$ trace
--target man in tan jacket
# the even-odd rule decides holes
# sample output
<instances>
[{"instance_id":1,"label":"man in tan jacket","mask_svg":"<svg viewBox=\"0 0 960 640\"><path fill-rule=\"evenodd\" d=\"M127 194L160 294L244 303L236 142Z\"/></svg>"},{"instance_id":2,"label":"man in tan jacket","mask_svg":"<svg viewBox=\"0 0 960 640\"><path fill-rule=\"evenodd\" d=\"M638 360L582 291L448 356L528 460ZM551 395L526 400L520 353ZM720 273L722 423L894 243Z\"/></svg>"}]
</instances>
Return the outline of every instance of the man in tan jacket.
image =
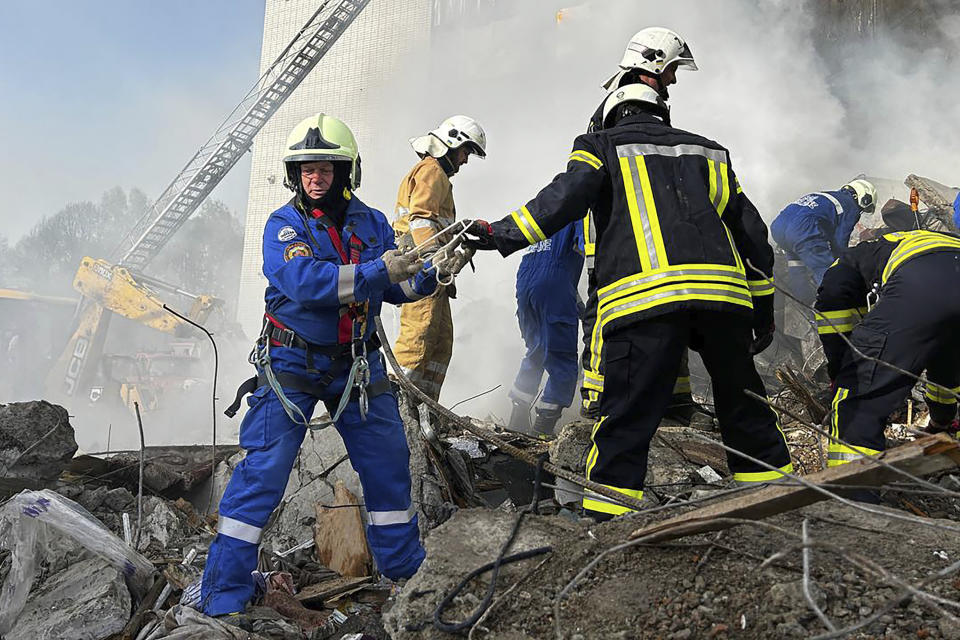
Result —
<instances>
[{"instance_id":1,"label":"man in tan jacket","mask_svg":"<svg viewBox=\"0 0 960 640\"><path fill-rule=\"evenodd\" d=\"M422 245L420 253L425 256L452 238L453 233L437 234L455 222L456 214L450 178L466 163L471 153L483 159L486 154L486 136L480 124L470 117L459 115L444 120L438 128L423 136L409 140L420 160L402 180L398 193L394 226L399 248L406 250ZM395 346L397 360L413 383L432 398L438 399L452 353L453 328L449 299L456 296L452 285L439 286L433 296L402 306L400 333Z\"/></svg>"}]
</instances>

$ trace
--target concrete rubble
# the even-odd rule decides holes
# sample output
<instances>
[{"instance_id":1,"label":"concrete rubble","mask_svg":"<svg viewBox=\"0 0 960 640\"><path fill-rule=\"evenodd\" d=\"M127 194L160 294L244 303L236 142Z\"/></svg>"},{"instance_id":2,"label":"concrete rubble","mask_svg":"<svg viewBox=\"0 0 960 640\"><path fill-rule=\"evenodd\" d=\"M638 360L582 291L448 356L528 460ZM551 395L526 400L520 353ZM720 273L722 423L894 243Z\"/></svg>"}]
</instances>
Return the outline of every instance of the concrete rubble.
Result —
<instances>
[{"instance_id":1,"label":"concrete rubble","mask_svg":"<svg viewBox=\"0 0 960 640\"><path fill-rule=\"evenodd\" d=\"M133 589L120 568L54 527L41 528L33 553L37 571L22 609L5 638L142 638L201 639L447 638L433 622L438 605L470 572L496 559L521 516L518 533L506 556L536 549L537 555L503 565L484 616L461 629L476 638L538 638L554 636L558 601L564 638L803 638L826 630L808 602L813 601L837 629L867 619L860 637L960 638L960 627L947 608L937 612L928 599L956 600L958 584L945 578L922 587L929 598L909 597L895 607L905 581L914 583L960 559L960 537L898 520L888 514L916 514L949 528L960 519L960 502L952 495L881 493L883 504L873 514L835 500L782 512L755 525L690 536L674 542L632 547L605 559L564 592L579 573L603 551L627 541L632 531L684 512L683 504L723 500L732 483L718 435L708 416L691 427L665 421L652 443L644 500L654 511L601 524L577 517L580 487L547 474L537 497L538 514L521 514L534 500L532 467L415 405L402 393L400 407L410 443L414 501L418 503L427 557L418 574L401 587L382 582L357 545L362 512L328 507L362 502L362 491L336 430L309 431L281 504L264 533L262 554L265 594L245 612L243 629L208 618L190 606L216 527L216 514L206 509L212 493L215 504L244 453L235 447L219 447L215 466L208 447L160 447L149 452L138 537L136 453L73 457L72 431L61 408L39 402L0 407L0 427L16 435L16 420L46 419L33 438L1 436L0 454L18 470L18 477L51 488L103 537L153 568L151 591ZM591 422L577 421L564 426L549 445L488 422L473 423L535 456L546 451L552 464L582 476L590 446ZM777 400L802 415L816 415L820 398L804 389L815 384L802 374L781 371L768 376L785 381ZM490 571L468 581L440 615L445 624L466 620L486 599ZM783 422L798 467L815 471L825 442L794 421ZM0 534L0 600L9 588L22 549ZM804 523L818 545L809 564L806 592L801 552L795 546ZM957 468L930 479L948 492L960 488ZM908 430L893 427L891 446L913 439ZM50 431L44 447L30 445ZM696 397L710 410L710 395Z\"/></svg>"}]
</instances>

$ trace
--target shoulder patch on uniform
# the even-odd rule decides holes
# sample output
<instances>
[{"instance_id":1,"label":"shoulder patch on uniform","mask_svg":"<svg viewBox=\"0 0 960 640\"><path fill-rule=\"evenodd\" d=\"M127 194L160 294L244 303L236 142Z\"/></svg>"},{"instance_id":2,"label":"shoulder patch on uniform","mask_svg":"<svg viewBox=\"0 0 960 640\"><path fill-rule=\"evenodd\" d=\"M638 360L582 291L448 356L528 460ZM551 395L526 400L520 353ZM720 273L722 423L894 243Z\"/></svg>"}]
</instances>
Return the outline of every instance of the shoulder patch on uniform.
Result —
<instances>
[{"instance_id":1,"label":"shoulder patch on uniform","mask_svg":"<svg viewBox=\"0 0 960 640\"><path fill-rule=\"evenodd\" d=\"M279 241L284 242L291 240L297 236L297 231L291 226L283 226L279 231L277 236Z\"/></svg>"},{"instance_id":2,"label":"shoulder patch on uniform","mask_svg":"<svg viewBox=\"0 0 960 640\"><path fill-rule=\"evenodd\" d=\"M305 242L295 242L286 246L284 253L284 261L287 262L296 257L312 257L313 253L310 247Z\"/></svg>"}]
</instances>

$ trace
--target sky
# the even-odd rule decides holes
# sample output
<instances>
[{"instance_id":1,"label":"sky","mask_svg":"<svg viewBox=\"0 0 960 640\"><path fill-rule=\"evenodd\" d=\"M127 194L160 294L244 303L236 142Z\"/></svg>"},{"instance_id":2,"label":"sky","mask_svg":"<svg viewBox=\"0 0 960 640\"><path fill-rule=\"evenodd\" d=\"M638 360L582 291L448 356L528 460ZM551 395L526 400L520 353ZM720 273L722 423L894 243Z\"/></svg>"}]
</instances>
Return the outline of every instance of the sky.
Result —
<instances>
[{"instance_id":1,"label":"sky","mask_svg":"<svg viewBox=\"0 0 960 640\"><path fill-rule=\"evenodd\" d=\"M0 22L0 149L0 234L14 241L44 216L51 216L68 203L85 200L98 201L102 193L115 186L142 189L152 200L164 189L257 79L263 26L264 0L165 0L158 2L122 0L45 0L41 2L6 2ZM213 194L241 215L245 209L250 161L245 157Z\"/></svg>"}]
</instances>

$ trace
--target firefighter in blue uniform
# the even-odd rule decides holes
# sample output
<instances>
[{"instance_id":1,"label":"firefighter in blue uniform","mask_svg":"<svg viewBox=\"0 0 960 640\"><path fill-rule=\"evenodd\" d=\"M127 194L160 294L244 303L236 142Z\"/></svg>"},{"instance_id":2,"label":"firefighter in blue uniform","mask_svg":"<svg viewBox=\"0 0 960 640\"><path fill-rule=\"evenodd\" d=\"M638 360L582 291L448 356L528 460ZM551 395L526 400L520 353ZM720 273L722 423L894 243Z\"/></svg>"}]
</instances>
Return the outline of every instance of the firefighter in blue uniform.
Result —
<instances>
[{"instance_id":1,"label":"firefighter in blue uniform","mask_svg":"<svg viewBox=\"0 0 960 640\"><path fill-rule=\"evenodd\" d=\"M863 212L872 212L876 205L876 190L872 183L862 179L855 179L838 190L807 194L785 207L772 222L770 229L773 240L786 254L789 291L806 304L811 305L816 297L816 291L826 271L849 245L850 237Z\"/></svg>"},{"instance_id":2,"label":"firefighter in blue uniform","mask_svg":"<svg viewBox=\"0 0 960 640\"><path fill-rule=\"evenodd\" d=\"M683 353L689 347L699 351L712 381L720 429L725 444L766 464L731 453L727 461L737 483L762 483L779 479L793 471L789 453L775 413L765 404L745 396L744 389L766 395L751 356L771 343L773 334L773 288L768 276L747 271L747 260L766 275L772 271L773 254L761 216L742 194L730 165L729 152L714 141L666 125L666 105L654 88L638 83L615 87L605 103L602 130L576 137L566 169L528 203L492 225L478 219L470 226L468 246L509 254L550 237L591 208L596 224L597 321L604 366L604 387L586 466L587 478L638 500L642 497L650 443L671 398ZM628 512L632 509L587 491L582 507L591 515L601 520ZM653 50L638 49L638 54L663 61L675 40L665 37L663 47ZM684 44L678 59L691 58Z\"/></svg>"},{"instance_id":3,"label":"firefighter in blue uniform","mask_svg":"<svg viewBox=\"0 0 960 640\"><path fill-rule=\"evenodd\" d=\"M540 399L536 401L533 432L541 438L550 438L563 409L571 405L577 388L578 370L577 335L580 315L577 287L583 265L581 223L577 221L569 224L554 235L529 247L518 268L516 289L518 322L526 347L526 352L510 394L513 406L509 428L527 433L530 429L530 410L539 390L544 371L548 377Z\"/></svg>"},{"instance_id":4,"label":"firefighter in blue uniform","mask_svg":"<svg viewBox=\"0 0 960 640\"><path fill-rule=\"evenodd\" d=\"M916 230L886 234L878 239L860 243L846 251L824 276L816 302L818 331L828 362L828 372L835 388L832 410L832 435L845 443L828 443L828 466L836 466L866 455L876 455L885 449L884 431L889 414L905 399L916 381L909 376L855 354L841 336L846 336L859 351L871 358L877 358L916 375L926 370L925 398L930 412L930 431L957 434L957 394L960 387L960 237L940 232Z\"/></svg>"},{"instance_id":5,"label":"firefighter in blue uniform","mask_svg":"<svg viewBox=\"0 0 960 640\"><path fill-rule=\"evenodd\" d=\"M297 195L270 216L265 226L263 240L263 271L268 281L263 331L252 356L259 376L244 384L231 411L236 412L242 392L252 392L238 438L247 455L236 468L219 505L218 535L212 543L202 582L202 611L212 616L241 613L255 592L250 572L257 567L258 545L264 527L281 498L315 406L321 401L331 415L363 487L363 499L368 516L367 539L380 573L394 580L414 575L423 559L415 505L411 504L408 448L395 397L388 381L373 324L383 302L401 304L432 294L437 279L416 256L396 251L393 231L383 214L360 201L354 193L360 182L360 159L354 135L341 120L319 113L299 123L289 136L284 156L287 186Z\"/></svg>"}]
</instances>

